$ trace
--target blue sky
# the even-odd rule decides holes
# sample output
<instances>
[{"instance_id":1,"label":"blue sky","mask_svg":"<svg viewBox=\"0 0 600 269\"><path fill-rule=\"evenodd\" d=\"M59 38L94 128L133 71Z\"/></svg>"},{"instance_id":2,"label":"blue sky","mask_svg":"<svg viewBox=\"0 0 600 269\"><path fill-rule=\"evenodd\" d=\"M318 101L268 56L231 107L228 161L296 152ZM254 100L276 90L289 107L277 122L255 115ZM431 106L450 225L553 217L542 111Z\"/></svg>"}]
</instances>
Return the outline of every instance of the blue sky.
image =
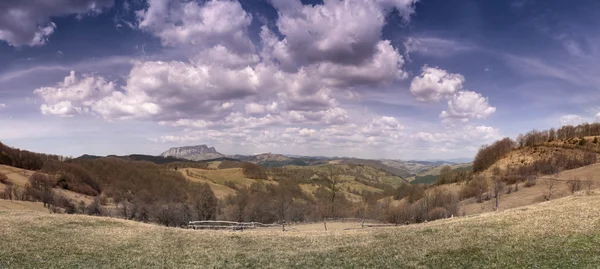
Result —
<instances>
[{"instance_id":1,"label":"blue sky","mask_svg":"<svg viewBox=\"0 0 600 269\"><path fill-rule=\"evenodd\" d=\"M173 146L207 144L226 154L249 154L267 152L306 155L349 156L366 158L429 159L472 157L480 146L506 136L512 137L527 131L600 120L600 81L597 77L599 24L597 1L565 1L517 0L495 1L457 0L333 0L323 1L265 0L182 1L176 0L6 0L0 3L0 140L11 146L42 152L76 156L83 154L157 154Z\"/></svg>"}]
</instances>

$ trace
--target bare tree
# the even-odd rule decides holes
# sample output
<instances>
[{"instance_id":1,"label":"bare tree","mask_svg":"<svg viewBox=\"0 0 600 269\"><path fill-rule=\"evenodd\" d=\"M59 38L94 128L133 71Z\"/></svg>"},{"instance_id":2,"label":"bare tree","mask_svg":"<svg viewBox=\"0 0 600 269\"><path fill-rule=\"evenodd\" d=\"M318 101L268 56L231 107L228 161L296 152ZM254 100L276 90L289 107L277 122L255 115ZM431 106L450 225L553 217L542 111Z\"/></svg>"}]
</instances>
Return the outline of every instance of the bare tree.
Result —
<instances>
[{"instance_id":1,"label":"bare tree","mask_svg":"<svg viewBox=\"0 0 600 269\"><path fill-rule=\"evenodd\" d=\"M546 179L545 182L546 188L543 194L545 200L548 201L551 199L552 195L553 188L555 184L556 181L553 179Z\"/></svg>"},{"instance_id":2,"label":"bare tree","mask_svg":"<svg viewBox=\"0 0 600 269\"><path fill-rule=\"evenodd\" d=\"M194 189L195 195L192 199L192 205L198 219L199 220L215 220L217 213L218 201L212 190L208 184L204 183L199 185Z\"/></svg>"},{"instance_id":3,"label":"bare tree","mask_svg":"<svg viewBox=\"0 0 600 269\"><path fill-rule=\"evenodd\" d=\"M293 197L291 192L292 188L290 187L291 183L287 180L280 180L279 185L275 186L269 186L271 195L274 199L275 212L280 221L282 225L282 231L285 231L285 226L289 208L293 205Z\"/></svg>"},{"instance_id":4,"label":"bare tree","mask_svg":"<svg viewBox=\"0 0 600 269\"><path fill-rule=\"evenodd\" d=\"M339 170L334 165L328 166L328 171L326 183L329 190L328 197L328 201L329 207L323 213L324 228L327 232L327 228L326 219L328 217L332 217L335 215L336 207L335 207L337 196L339 191L338 186L340 178L339 177Z\"/></svg>"},{"instance_id":5,"label":"bare tree","mask_svg":"<svg viewBox=\"0 0 600 269\"><path fill-rule=\"evenodd\" d=\"M580 179L578 177L574 177L567 181L567 183L572 194L580 190L582 184Z\"/></svg>"},{"instance_id":6,"label":"bare tree","mask_svg":"<svg viewBox=\"0 0 600 269\"><path fill-rule=\"evenodd\" d=\"M506 187L506 184L502 181L500 177L495 177L494 180L493 190L495 199L495 207L497 211L499 208L500 197L503 191Z\"/></svg>"},{"instance_id":7,"label":"bare tree","mask_svg":"<svg viewBox=\"0 0 600 269\"><path fill-rule=\"evenodd\" d=\"M12 203L13 199L13 195L15 191L14 190L12 185L7 185L4 191L5 197L5 199L9 199Z\"/></svg>"},{"instance_id":8,"label":"bare tree","mask_svg":"<svg viewBox=\"0 0 600 269\"><path fill-rule=\"evenodd\" d=\"M587 188L588 193L592 192L591 191L591 190L593 183L593 174L589 173L585 175L587 176L586 177L585 182L584 182Z\"/></svg>"}]
</instances>

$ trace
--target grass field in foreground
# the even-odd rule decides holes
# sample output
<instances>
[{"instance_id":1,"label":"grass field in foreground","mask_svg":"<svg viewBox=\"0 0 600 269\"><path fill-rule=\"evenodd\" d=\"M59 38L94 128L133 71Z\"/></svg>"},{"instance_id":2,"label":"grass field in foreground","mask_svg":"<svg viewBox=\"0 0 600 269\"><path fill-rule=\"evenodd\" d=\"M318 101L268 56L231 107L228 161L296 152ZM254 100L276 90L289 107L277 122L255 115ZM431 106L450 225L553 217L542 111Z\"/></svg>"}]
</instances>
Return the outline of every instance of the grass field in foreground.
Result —
<instances>
[{"instance_id":1,"label":"grass field in foreground","mask_svg":"<svg viewBox=\"0 0 600 269\"><path fill-rule=\"evenodd\" d=\"M600 194L573 196L496 213L487 213L470 217L449 219L417 225L349 231L303 231L299 232L261 231L230 232L226 231L200 231L168 228L116 219L96 217L48 214L31 211L0 209L0 267L9 268L272 268L596 268L600 262Z\"/></svg>"}]
</instances>

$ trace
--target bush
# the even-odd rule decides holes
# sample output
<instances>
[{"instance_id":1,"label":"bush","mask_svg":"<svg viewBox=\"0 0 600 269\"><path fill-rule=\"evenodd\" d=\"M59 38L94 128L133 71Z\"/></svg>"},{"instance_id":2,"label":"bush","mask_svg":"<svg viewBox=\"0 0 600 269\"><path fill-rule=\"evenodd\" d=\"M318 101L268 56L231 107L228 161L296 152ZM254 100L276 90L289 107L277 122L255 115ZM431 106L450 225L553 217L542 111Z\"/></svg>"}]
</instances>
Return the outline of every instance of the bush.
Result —
<instances>
[{"instance_id":1,"label":"bush","mask_svg":"<svg viewBox=\"0 0 600 269\"><path fill-rule=\"evenodd\" d=\"M8 177L4 174L2 173L0 173L0 183L7 185L12 185L12 182L8 181Z\"/></svg>"},{"instance_id":2,"label":"bush","mask_svg":"<svg viewBox=\"0 0 600 269\"><path fill-rule=\"evenodd\" d=\"M86 207L85 208L85 212L87 215L91 215L100 216L103 214L102 206L101 205L100 199L99 197L95 197L91 203Z\"/></svg>"},{"instance_id":3,"label":"bush","mask_svg":"<svg viewBox=\"0 0 600 269\"><path fill-rule=\"evenodd\" d=\"M429 211L427 215L427 219L430 221L436 220L438 219L442 219L450 217L450 215L447 209L443 207L436 207Z\"/></svg>"},{"instance_id":4,"label":"bush","mask_svg":"<svg viewBox=\"0 0 600 269\"><path fill-rule=\"evenodd\" d=\"M489 191L489 188L486 179L482 177L477 177L470 181L466 184L464 186L461 190L460 193L460 199L465 199L473 197L477 197L477 202L481 203L484 199L483 195Z\"/></svg>"},{"instance_id":5,"label":"bush","mask_svg":"<svg viewBox=\"0 0 600 269\"><path fill-rule=\"evenodd\" d=\"M535 186L537 182L537 178L535 177L528 177L524 185L524 187L530 187Z\"/></svg>"}]
</instances>

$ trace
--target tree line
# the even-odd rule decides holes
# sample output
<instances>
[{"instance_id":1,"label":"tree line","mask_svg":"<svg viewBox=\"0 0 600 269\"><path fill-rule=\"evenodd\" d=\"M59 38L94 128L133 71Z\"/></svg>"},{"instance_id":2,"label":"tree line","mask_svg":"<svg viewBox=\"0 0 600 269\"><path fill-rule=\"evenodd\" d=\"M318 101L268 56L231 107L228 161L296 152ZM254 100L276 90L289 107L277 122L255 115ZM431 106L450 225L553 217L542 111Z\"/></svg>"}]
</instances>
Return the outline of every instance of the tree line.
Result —
<instances>
[{"instance_id":1,"label":"tree line","mask_svg":"<svg viewBox=\"0 0 600 269\"><path fill-rule=\"evenodd\" d=\"M587 136L600 136L600 123L586 123L575 126L566 125L558 129L552 129L540 131L534 130L521 134L514 140L507 138L497 141L490 145L485 145L480 148L475 157L473 164L473 168L474 172L480 172L485 170L493 165L497 161L512 151L517 148L541 146L557 140L564 141L571 140L572 144L559 144L553 145L569 148L579 147L587 151L597 152L600 144L597 138L588 141L584 138Z\"/></svg>"}]
</instances>

